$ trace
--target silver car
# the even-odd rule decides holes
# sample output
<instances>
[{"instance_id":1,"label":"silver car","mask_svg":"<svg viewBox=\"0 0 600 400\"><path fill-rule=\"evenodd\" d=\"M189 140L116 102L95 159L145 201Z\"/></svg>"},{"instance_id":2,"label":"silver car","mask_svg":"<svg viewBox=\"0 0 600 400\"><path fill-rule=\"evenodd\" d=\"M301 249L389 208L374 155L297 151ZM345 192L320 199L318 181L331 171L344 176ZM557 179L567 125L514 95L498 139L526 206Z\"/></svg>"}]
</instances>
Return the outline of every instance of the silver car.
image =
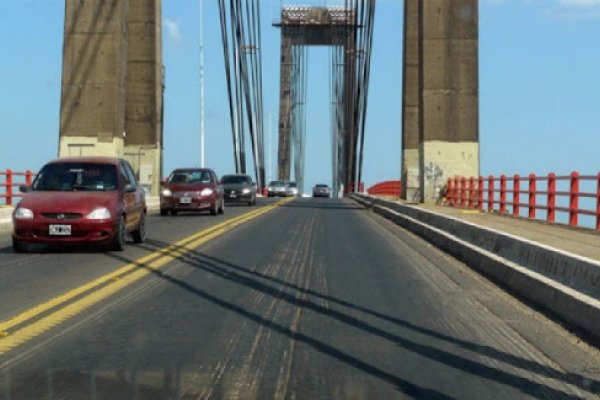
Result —
<instances>
[{"instance_id":1,"label":"silver car","mask_svg":"<svg viewBox=\"0 0 600 400\"><path fill-rule=\"evenodd\" d=\"M286 182L284 181L271 181L268 186L267 189L267 193L268 197L284 197L288 196L288 187Z\"/></svg>"},{"instance_id":2,"label":"silver car","mask_svg":"<svg viewBox=\"0 0 600 400\"><path fill-rule=\"evenodd\" d=\"M297 197L299 194L299 190L296 182L292 181L288 181L290 182L287 182L287 194L288 196Z\"/></svg>"},{"instance_id":3,"label":"silver car","mask_svg":"<svg viewBox=\"0 0 600 400\"><path fill-rule=\"evenodd\" d=\"M317 184L313 189L313 197L331 197L331 190L328 185L324 184Z\"/></svg>"}]
</instances>

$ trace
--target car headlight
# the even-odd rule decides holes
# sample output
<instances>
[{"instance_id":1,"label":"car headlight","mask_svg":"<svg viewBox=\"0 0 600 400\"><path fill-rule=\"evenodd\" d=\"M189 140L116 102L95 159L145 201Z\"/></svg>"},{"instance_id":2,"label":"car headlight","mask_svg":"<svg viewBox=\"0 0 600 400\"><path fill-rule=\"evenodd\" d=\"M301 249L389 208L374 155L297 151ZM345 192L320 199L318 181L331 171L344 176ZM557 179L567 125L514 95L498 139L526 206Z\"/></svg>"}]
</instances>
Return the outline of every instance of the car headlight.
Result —
<instances>
[{"instance_id":1,"label":"car headlight","mask_svg":"<svg viewBox=\"0 0 600 400\"><path fill-rule=\"evenodd\" d=\"M205 188L200 192L200 196L208 196L212 194L213 193L213 189L209 188Z\"/></svg>"},{"instance_id":2,"label":"car headlight","mask_svg":"<svg viewBox=\"0 0 600 400\"><path fill-rule=\"evenodd\" d=\"M242 191L243 194L247 194L251 192L251 190L247 188L244 188Z\"/></svg>"},{"instance_id":3,"label":"car headlight","mask_svg":"<svg viewBox=\"0 0 600 400\"><path fill-rule=\"evenodd\" d=\"M171 197L172 195L172 193L170 189L163 189L162 194L165 197Z\"/></svg>"},{"instance_id":4,"label":"car headlight","mask_svg":"<svg viewBox=\"0 0 600 400\"><path fill-rule=\"evenodd\" d=\"M14 218L24 220L29 219L33 219L34 215L32 210L23 207L19 207L15 210L14 214Z\"/></svg>"},{"instance_id":5,"label":"car headlight","mask_svg":"<svg viewBox=\"0 0 600 400\"><path fill-rule=\"evenodd\" d=\"M97 220L110 219L111 217L111 212L106 208L97 208L90 213L85 217L88 219Z\"/></svg>"}]
</instances>

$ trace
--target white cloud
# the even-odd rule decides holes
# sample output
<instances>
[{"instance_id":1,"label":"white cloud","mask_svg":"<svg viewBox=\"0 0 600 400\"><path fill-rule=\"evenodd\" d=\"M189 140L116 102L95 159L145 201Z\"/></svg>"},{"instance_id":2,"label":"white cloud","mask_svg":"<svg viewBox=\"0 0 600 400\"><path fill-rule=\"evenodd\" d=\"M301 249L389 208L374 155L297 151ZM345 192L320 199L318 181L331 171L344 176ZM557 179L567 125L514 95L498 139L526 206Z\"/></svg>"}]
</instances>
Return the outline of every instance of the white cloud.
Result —
<instances>
[{"instance_id":1,"label":"white cloud","mask_svg":"<svg viewBox=\"0 0 600 400\"><path fill-rule=\"evenodd\" d=\"M178 22L170 18L165 18L164 21L164 25L166 29L167 33L167 36L172 43L177 44L180 42L182 37L180 29L179 24Z\"/></svg>"}]
</instances>

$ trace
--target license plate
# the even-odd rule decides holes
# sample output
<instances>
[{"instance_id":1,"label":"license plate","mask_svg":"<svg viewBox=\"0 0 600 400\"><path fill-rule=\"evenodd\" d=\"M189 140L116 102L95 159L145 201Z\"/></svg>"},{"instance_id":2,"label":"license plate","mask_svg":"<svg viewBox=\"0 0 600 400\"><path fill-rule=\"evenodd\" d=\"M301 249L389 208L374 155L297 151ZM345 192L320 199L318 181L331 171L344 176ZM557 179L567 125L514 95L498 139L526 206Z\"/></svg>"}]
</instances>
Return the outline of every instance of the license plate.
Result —
<instances>
[{"instance_id":1,"label":"license plate","mask_svg":"<svg viewBox=\"0 0 600 400\"><path fill-rule=\"evenodd\" d=\"M237 196L235 192L231 192L230 194L230 198L236 198Z\"/></svg>"},{"instance_id":2,"label":"license plate","mask_svg":"<svg viewBox=\"0 0 600 400\"><path fill-rule=\"evenodd\" d=\"M184 197L180 198L180 204L191 204L192 200L190 197Z\"/></svg>"},{"instance_id":3,"label":"license plate","mask_svg":"<svg viewBox=\"0 0 600 400\"><path fill-rule=\"evenodd\" d=\"M71 225L49 225L49 235L58 236L67 236L71 235Z\"/></svg>"}]
</instances>

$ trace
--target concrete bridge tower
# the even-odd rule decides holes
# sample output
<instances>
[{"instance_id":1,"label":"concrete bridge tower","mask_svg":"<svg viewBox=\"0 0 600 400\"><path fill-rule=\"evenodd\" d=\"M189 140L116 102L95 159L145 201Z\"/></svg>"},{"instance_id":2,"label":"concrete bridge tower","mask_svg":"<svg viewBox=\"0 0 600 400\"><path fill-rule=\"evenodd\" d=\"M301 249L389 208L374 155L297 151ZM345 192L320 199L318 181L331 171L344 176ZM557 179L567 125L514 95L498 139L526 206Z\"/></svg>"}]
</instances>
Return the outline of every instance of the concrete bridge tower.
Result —
<instances>
[{"instance_id":1,"label":"concrete bridge tower","mask_svg":"<svg viewBox=\"0 0 600 400\"><path fill-rule=\"evenodd\" d=\"M161 0L66 0L63 58L59 156L100 155L127 158L138 174L141 184L145 186L150 194L157 195L162 174L162 115L163 87L161 13Z\"/></svg>"},{"instance_id":2,"label":"concrete bridge tower","mask_svg":"<svg viewBox=\"0 0 600 400\"><path fill-rule=\"evenodd\" d=\"M479 176L478 43L478 0L405 0L403 95L403 131L402 135L403 155L402 177L405 197L409 200L423 202L435 201L441 188L449 177L456 175Z\"/></svg>"}]
</instances>

